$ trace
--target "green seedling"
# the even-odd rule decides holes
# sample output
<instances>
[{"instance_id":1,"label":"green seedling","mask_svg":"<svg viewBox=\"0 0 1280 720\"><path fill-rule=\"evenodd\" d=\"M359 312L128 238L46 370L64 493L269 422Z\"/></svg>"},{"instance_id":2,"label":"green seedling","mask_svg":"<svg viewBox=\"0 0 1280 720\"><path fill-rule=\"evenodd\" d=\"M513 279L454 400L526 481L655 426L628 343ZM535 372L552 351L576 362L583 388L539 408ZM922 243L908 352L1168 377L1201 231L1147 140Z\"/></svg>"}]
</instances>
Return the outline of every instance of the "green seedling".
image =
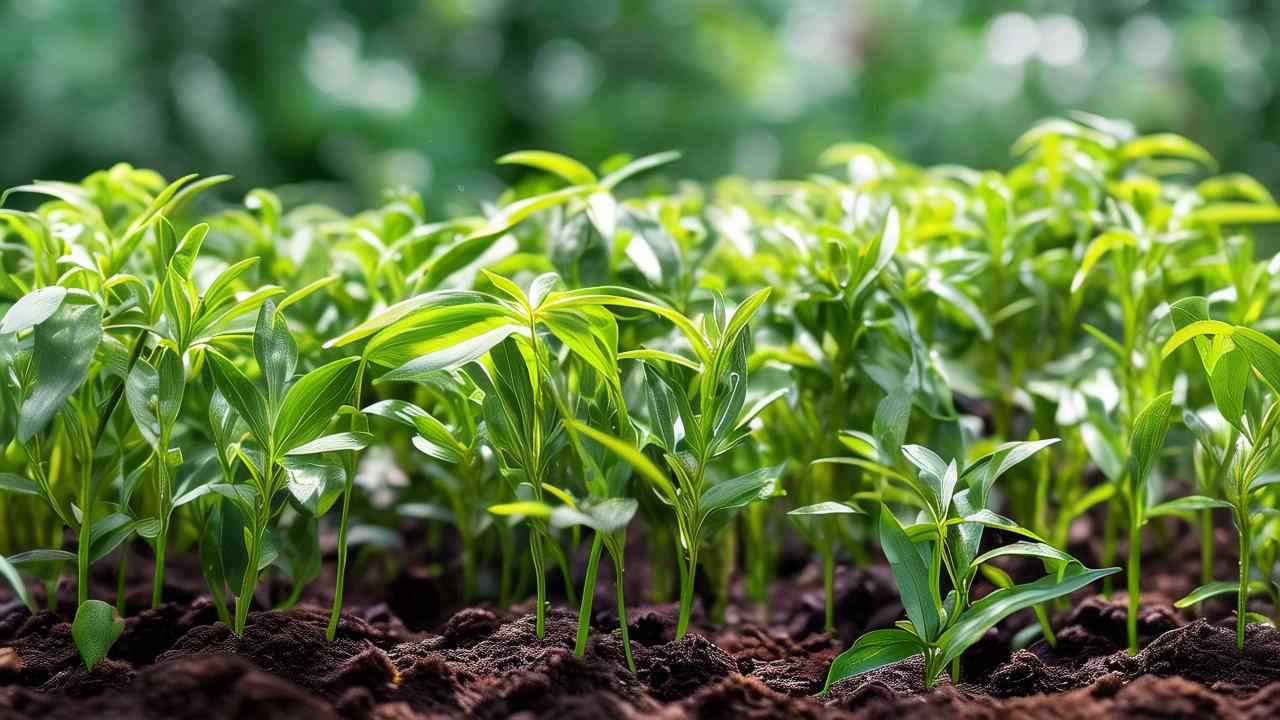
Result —
<instances>
[{"instance_id":1,"label":"green seedling","mask_svg":"<svg viewBox=\"0 0 1280 720\"><path fill-rule=\"evenodd\" d=\"M266 544L270 525L283 506L275 501L286 488L295 499L304 503L323 495L324 472L317 473L312 463L301 464L292 459L321 453L358 450L368 444L369 436L353 433L323 434L340 409L348 403L357 379L359 358L348 358L328 363L295 379L298 361L297 347L285 321L272 302L263 303L253 337L254 352L262 379L255 384L233 361L214 350L208 353L210 372L220 393L247 428L247 436L236 440L233 450L239 464L248 472L250 482L225 485L216 490L234 505L244 518L243 541L247 550L246 563L237 598L233 631L242 634L260 572L274 559Z\"/></svg>"},{"instance_id":2,"label":"green seedling","mask_svg":"<svg viewBox=\"0 0 1280 720\"><path fill-rule=\"evenodd\" d=\"M1237 647L1243 648L1249 596L1259 591L1251 572L1256 528L1266 523L1272 510L1266 503L1255 504L1263 489L1274 482L1274 476L1263 473L1276 462L1277 424L1280 420L1280 344L1254 329L1210 319L1208 302L1203 298L1188 298L1173 304L1171 313L1176 331L1163 348L1166 358L1187 342L1194 342L1217 409L1229 428L1225 439L1220 438L1201 417L1189 411L1184 417L1201 445L1211 455L1217 498L1203 498L1197 507L1183 508L1189 510L1209 510L1219 506L1231 509L1239 538L1240 557L1237 583L1208 582L1179 602L1186 606L1215 596L1234 592L1237 596ZM1250 401L1249 380L1255 373L1270 394L1265 402ZM1270 567L1262 570L1270 575Z\"/></svg>"},{"instance_id":3,"label":"green seedling","mask_svg":"<svg viewBox=\"0 0 1280 720\"><path fill-rule=\"evenodd\" d=\"M1041 543L1015 543L975 557L964 566L963 572L974 573L984 563L1001 555L1024 555L1044 559L1048 574L1037 581L998 589L971 604L961 605L961 594L953 590L943 599L939 568L952 562L946 542L938 539L939 526L930 521L904 528L887 506L880 511L880 542L896 579L908 619L891 629L875 630L861 636L850 649L834 660L823 692L839 681L918 654L924 658L924 685L932 688L941 674L989 629L1015 612L1070 594L1119 569L1088 570L1072 557ZM990 514L982 522L1009 530L1016 528ZM980 523L958 522L951 525L962 535L966 526Z\"/></svg>"}]
</instances>

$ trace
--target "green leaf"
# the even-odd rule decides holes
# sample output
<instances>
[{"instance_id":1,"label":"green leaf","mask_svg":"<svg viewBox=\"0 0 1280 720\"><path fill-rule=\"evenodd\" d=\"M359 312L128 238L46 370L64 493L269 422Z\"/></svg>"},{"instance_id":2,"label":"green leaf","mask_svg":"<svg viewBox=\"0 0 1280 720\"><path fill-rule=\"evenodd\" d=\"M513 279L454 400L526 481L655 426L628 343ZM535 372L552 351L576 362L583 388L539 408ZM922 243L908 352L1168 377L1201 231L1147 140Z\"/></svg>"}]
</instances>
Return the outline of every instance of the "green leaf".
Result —
<instances>
[{"instance_id":1,"label":"green leaf","mask_svg":"<svg viewBox=\"0 0 1280 720\"><path fill-rule=\"evenodd\" d=\"M1188 218L1189 222L1204 224L1217 225L1258 224L1280 222L1280 206L1273 204L1265 204L1230 202L1208 204L1193 211Z\"/></svg>"},{"instance_id":2,"label":"green leaf","mask_svg":"<svg viewBox=\"0 0 1280 720\"><path fill-rule=\"evenodd\" d=\"M656 436L662 449L669 453L674 453L678 440L676 423L679 418L675 400L671 389L652 367L645 365L645 385L644 386L650 418L650 428Z\"/></svg>"},{"instance_id":3,"label":"green leaf","mask_svg":"<svg viewBox=\"0 0 1280 720\"><path fill-rule=\"evenodd\" d=\"M544 519L551 517L553 509L550 505L538 501L528 500L492 505L487 508L488 512L498 516L521 518L531 517Z\"/></svg>"},{"instance_id":4,"label":"green leaf","mask_svg":"<svg viewBox=\"0 0 1280 720\"><path fill-rule=\"evenodd\" d=\"M1050 575L1033 582L994 591L976 602L960 614L959 618L938 638L937 645L942 652L937 664L944 666L960 655L994 626L1007 617L1021 610L1068 595L1102 578L1120 572L1120 567L1081 571L1060 578Z\"/></svg>"},{"instance_id":5,"label":"green leaf","mask_svg":"<svg viewBox=\"0 0 1280 720\"><path fill-rule=\"evenodd\" d=\"M632 161L623 167L605 176L599 183L600 187L606 190L611 190L625 180L637 174L678 160L682 155L677 151L667 151L642 157Z\"/></svg>"},{"instance_id":6,"label":"green leaf","mask_svg":"<svg viewBox=\"0 0 1280 720\"><path fill-rule=\"evenodd\" d=\"M972 473L977 479L977 487L981 493L972 499L980 507L985 507L995 482L1004 474L1042 450L1059 442L1058 438L1049 438L1044 440L1011 442L1002 444L990 453L979 458L966 468L962 477L969 478ZM969 486L974 487L972 479Z\"/></svg>"},{"instance_id":7,"label":"green leaf","mask_svg":"<svg viewBox=\"0 0 1280 720\"><path fill-rule=\"evenodd\" d=\"M269 417L275 417L280 408L285 391L295 372L298 360L298 349L282 314L278 313L274 302L267 300L260 308L253 339L254 354L266 386L266 398Z\"/></svg>"},{"instance_id":8,"label":"green leaf","mask_svg":"<svg viewBox=\"0 0 1280 720\"><path fill-rule=\"evenodd\" d=\"M556 337L598 372L607 381L616 385L620 382L617 355L618 331L617 323L612 313L601 307L584 306L570 310L555 310L539 313L538 318Z\"/></svg>"},{"instance_id":9,"label":"green leaf","mask_svg":"<svg viewBox=\"0 0 1280 720\"><path fill-rule=\"evenodd\" d=\"M753 502L769 499L775 494L783 466L778 465L758 469L749 473L727 480L720 481L706 490L698 501L698 509L702 520L696 537L710 537L730 522L737 511Z\"/></svg>"},{"instance_id":10,"label":"green leaf","mask_svg":"<svg viewBox=\"0 0 1280 720\"><path fill-rule=\"evenodd\" d=\"M1193 606L1211 598L1228 594L1237 594L1239 590L1239 581L1215 581L1199 586L1188 594L1174 603L1175 608L1181 609ZM1255 579L1248 584L1247 589L1249 595L1262 594L1267 593L1267 587L1265 583Z\"/></svg>"},{"instance_id":11,"label":"green leaf","mask_svg":"<svg viewBox=\"0 0 1280 720\"><path fill-rule=\"evenodd\" d=\"M1136 138L1121 146L1120 153L1123 160L1128 161L1158 156L1181 158L1196 161L1211 170L1216 169L1217 163L1211 154L1201 146L1180 135L1169 133L1157 133Z\"/></svg>"},{"instance_id":12,"label":"green leaf","mask_svg":"<svg viewBox=\"0 0 1280 720\"><path fill-rule=\"evenodd\" d=\"M125 628L125 621L117 615L114 607L100 600L86 600L77 610L72 626L71 632L77 648L86 667L91 671L106 656Z\"/></svg>"},{"instance_id":13,"label":"green leaf","mask_svg":"<svg viewBox=\"0 0 1280 720\"><path fill-rule=\"evenodd\" d=\"M364 432L341 432L320 437L290 450L286 455L293 456L310 455L330 452L357 451L365 449L376 440L372 434Z\"/></svg>"},{"instance_id":14,"label":"green leaf","mask_svg":"<svg viewBox=\"0 0 1280 720\"><path fill-rule=\"evenodd\" d=\"M0 493L8 493L12 494L39 497L43 495L37 483L12 473L0 473Z\"/></svg>"},{"instance_id":15,"label":"green leaf","mask_svg":"<svg viewBox=\"0 0 1280 720\"><path fill-rule=\"evenodd\" d=\"M552 192L523 199L506 205L486 221L484 225L471 233L466 240L480 239L500 234L508 230L534 213L564 204L576 198L584 196L594 191L595 187L574 185Z\"/></svg>"},{"instance_id":16,"label":"green leaf","mask_svg":"<svg viewBox=\"0 0 1280 720\"><path fill-rule=\"evenodd\" d=\"M1103 233L1090 242L1086 249L1079 268L1073 278L1070 289L1071 293L1075 294L1083 287L1085 280L1097 263L1111 250L1122 247L1136 247L1137 239L1133 233L1127 230L1111 230Z\"/></svg>"},{"instance_id":17,"label":"green leaf","mask_svg":"<svg viewBox=\"0 0 1280 720\"><path fill-rule=\"evenodd\" d=\"M37 610L35 603L17 569L4 556L0 554L0 573L11 587L14 592L27 608L31 614L35 614Z\"/></svg>"},{"instance_id":18,"label":"green leaf","mask_svg":"<svg viewBox=\"0 0 1280 720\"><path fill-rule=\"evenodd\" d=\"M265 448L271 445L271 427L265 399L245 374L229 360L216 351L210 351L207 355L209 361L208 365L216 386L229 405L240 415L257 441Z\"/></svg>"},{"instance_id":19,"label":"green leaf","mask_svg":"<svg viewBox=\"0 0 1280 720\"><path fill-rule=\"evenodd\" d=\"M38 325L49 319L60 308L67 293L67 289L60 286L49 286L32 291L23 296L9 308L0 321L0 335L20 332Z\"/></svg>"},{"instance_id":20,"label":"green leaf","mask_svg":"<svg viewBox=\"0 0 1280 720\"><path fill-rule=\"evenodd\" d=\"M395 369L383 376L384 381L410 380L443 369L457 368L478 359L512 334L529 335L529 328L508 309L493 302L428 308L417 312L379 332L366 346L365 357L372 363Z\"/></svg>"},{"instance_id":21,"label":"green leaf","mask_svg":"<svg viewBox=\"0 0 1280 720\"><path fill-rule=\"evenodd\" d=\"M970 523L1018 534L1038 542L1045 542L1036 533L1019 525L1012 520L987 509L980 509L972 513L967 514L961 517L948 520L948 524L963 524Z\"/></svg>"},{"instance_id":22,"label":"green leaf","mask_svg":"<svg viewBox=\"0 0 1280 720\"><path fill-rule=\"evenodd\" d=\"M924 646L915 635L900 628L872 630L860 636L851 648L840 655L832 662L823 690L825 694L832 685L840 681L884 666L924 652Z\"/></svg>"},{"instance_id":23,"label":"green leaf","mask_svg":"<svg viewBox=\"0 0 1280 720\"><path fill-rule=\"evenodd\" d=\"M106 557L135 533L140 521L132 518L126 514L117 512L106 516L94 522L91 531L91 536L89 552L91 562L96 562Z\"/></svg>"},{"instance_id":24,"label":"green leaf","mask_svg":"<svg viewBox=\"0 0 1280 720\"><path fill-rule=\"evenodd\" d=\"M415 405L398 399L387 399L366 407L364 413L392 420L417 430L420 437L414 439L414 445L428 455L450 463L456 463L461 461L466 448L455 439L448 427L429 413Z\"/></svg>"},{"instance_id":25,"label":"green leaf","mask_svg":"<svg viewBox=\"0 0 1280 720\"><path fill-rule=\"evenodd\" d=\"M631 498L605 498L607 499L583 501L577 508L566 506L555 507L550 516L551 524L555 527L568 527L576 525L582 525L602 533L614 533L622 530L630 523L638 508L638 502Z\"/></svg>"},{"instance_id":26,"label":"green leaf","mask_svg":"<svg viewBox=\"0 0 1280 720\"><path fill-rule=\"evenodd\" d=\"M864 514L861 510L844 503L828 501L818 503L804 506L791 510L787 514L791 516L820 516L838 514Z\"/></svg>"},{"instance_id":27,"label":"green leaf","mask_svg":"<svg viewBox=\"0 0 1280 720\"><path fill-rule=\"evenodd\" d=\"M90 366L102 336L100 313L98 305L74 305L64 304L50 317L35 328L33 357L36 369L36 381L34 387L21 406L18 423L18 441L24 445L37 433L42 431L65 402L87 379Z\"/></svg>"},{"instance_id":28,"label":"green leaf","mask_svg":"<svg viewBox=\"0 0 1280 720\"><path fill-rule=\"evenodd\" d=\"M1000 557L1016 556L1023 557L1033 557L1045 561L1046 566L1057 567L1078 561L1067 553L1045 543L1020 541L997 547L973 559L970 563L970 568L976 568L985 563Z\"/></svg>"},{"instance_id":29,"label":"green leaf","mask_svg":"<svg viewBox=\"0 0 1280 720\"><path fill-rule=\"evenodd\" d=\"M138 358L126 381L126 399L130 412L141 435L152 448L158 447L161 430L160 421L155 411L158 407L160 394L160 376L155 367L145 358Z\"/></svg>"},{"instance_id":30,"label":"green leaf","mask_svg":"<svg viewBox=\"0 0 1280 720\"><path fill-rule=\"evenodd\" d=\"M275 425L275 451L282 455L319 437L343 405L347 403L354 388L359 358L349 357L329 363L306 374L290 387L283 399Z\"/></svg>"},{"instance_id":31,"label":"green leaf","mask_svg":"<svg viewBox=\"0 0 1280 720\"><path fill-rule=\"evenodd\" d=\"M339 463L309 458L288 457L281 464L285 472L288 489L294 500L311 514L318 517L326 513L345 488L346 476L343 468Z\"/></svg>"},{"instance_id":32,"label":"green leaf","mask_svg":"<svg viewBox=\"0 0 1280 720\"><path fill-rule=\"evenodd\" d=\"M669 503L674 504L677 496L670 479L647 457L638 449L626 442L582 423L567 419L565 424L570 426L576 431L599 443L617 455L648 480L658 494Z\"/></svg>"},{"instance_id":33,"label":"green leaf","mask_svg":"<svg viewBox=\"0 0 1280 720\"><path fill-rule=\"evenodd\" d=\"M1200 359L1208 376L1215 405L1224 418L1239 430L1244 432L1243 419L1246 389L1251 370L1249 360L1242 349L1229 349L1222 353L1215 352L1220 343L1228 342L1225 335L1218 335L1212 343L1202 337L1195 338L1195 342ZM1176 329L1180 330L1200 321L1210 320L1208 299L1201 297L1188 297L1173 303L1170 307L1170 315Z\"/></svg>"},{"instance_id":34,"label":"green leaf","mask_svg":"<svg viewBox=\"0 0 1280 720\"><path fill-rule=\"evenodd\" d=\"M516 164L546 171L558 176L573 185L590 185L598 182L595 174L583 164L567 156L553 152L536 150L526 150L509 153L498 158L497 164Z\"/></svg>"},{"instance_id":35,"label":"green leaf","mask_svg":"<svg viewBox=\"0 0 1280 720\"><path fill-rule=\"evenodd\" d=\"M480 292L453 290L442 290L418 295L390 306L349 331L326 342L324 348L342 347L369 337L421 310L456 305L467 305L491 303L490 297Z\"/></svg>"},{"instance_id":36,"label":"green leaf","mask_svg":"<svg viewBox=\"0 0 1280 720\"><path fill-rule=\"evenodd\" d=\"M1233 505L1226 501L1199 495L1190 495L1155 505L1148 509L1146 513L1147 517L1157 517L1170 515L1191 513L1209 509L1232 509Z\"/></svg>"},{"instance_id":37,"label":"green leaf","mask_svg":"<svg viewBox=\"0 0 1280 720\"><path fill-rule=\"evenodd\" d=\"M1068 511L1068 518L1078 518L1098 503L1109 501L1116 492L1115 484L1109 483L1103 483L1095 486L1073 503Z\"/></svg>"},{"instance_id":38,"label":"green leaf","mask_svg":"<svg viewBox=\"0 0 1280 720\"><path fill-rule=\"evenodd\" d=\"M872 434L874 438L878 457L874 458L883 462L894 462L901 452L910 420L914 393L904 385L896 388L882 399L877 406L872 425Z\"/></svg>"},{"instance_id":39,"label":"green leaf","mask_svg":"<svg viewBox=\"0 0 1280 720\"><path fill-rule=\"evenodd\" d=\"M1141 492L1164 444L1172 408L1172 392L1166 392L1151 401L1139 414L1135 420L1130 443L1130 467L1129 486L1132 498L1141 498Z\"/></svg>"},{"instance_id":40,"label":"green leaf","mask_svg":"<svg viewBox=\"0 0 1280 720\"><path fill-rule=\"evenodd\" d=\"M930 641L937 637L941 627L941 619L929 578L929 569L920 550L911 540L891 511L885 506L880 513L880 542L897 584L903 605L911 622L923 640Z\"/></svg>"},{"instance_id":41,"label":"green leaf","mask_svg":"<svg viewBox=\"0 0 1280 720\"><path fill-rule=\"evenodd\" d=\"M1230 337L1235 333L1236 328L1224 322L1212 320L1199 320L1180 328L1164 345L1161 352L1162 358L1166 358L1179 347L1192 339L1208 335L1222 335Z\"/></svg>"},{"instance_id":42,"label":"green leaf","mask_svg":"<svg viewBox=\"0 0 1280 720\"><path fill-rule=\"evenodd\" d=\"M1250 362L1274 395L1280 397L1280 344L1261 332L1245 327L1237 326L1231 337L1234 344L1248 356Z\"/></svg>"}]
</instances>

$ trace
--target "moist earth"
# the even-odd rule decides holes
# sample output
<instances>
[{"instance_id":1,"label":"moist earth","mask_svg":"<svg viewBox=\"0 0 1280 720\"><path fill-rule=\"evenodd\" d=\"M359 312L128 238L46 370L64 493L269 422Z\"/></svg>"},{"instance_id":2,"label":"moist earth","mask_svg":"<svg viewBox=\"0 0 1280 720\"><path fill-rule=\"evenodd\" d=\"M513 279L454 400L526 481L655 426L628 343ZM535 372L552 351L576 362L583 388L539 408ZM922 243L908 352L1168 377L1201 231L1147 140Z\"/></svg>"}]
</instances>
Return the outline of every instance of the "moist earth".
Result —
<instances>
[{"instance_id":1,"label":"moist earth","mask_svg":"<svg viewBox=\"0 0 1280 720\"><path fill-rule=\"evenodd\" d=\"M859 632L893 622L900 610L887 568L840 569L835 586L839 631L822 633L822 600L814 567L802 567L774 589L767 618L736 589L723 626L696 621L694 632L674 640L674 605L634 605L628 615L636 672L628 670L607 580L597 589L593 633L583 658L573 656L577 616L561 609L548 612L544 637L538 639L530 609L463 608L432 627L416 624L433 613L419 611L408 624L391 609L407 599L354 607L342 617L335 642L326 642L327 610L317 604L251 614L243 637L233 636L207 599L199 598L132 613L109 658L90 673L81 665L65 617L48 611L32 614L14 600L0 606L0 718L404 718L759 718L1040 717L1051 718L1220 717L1263 718L1280 716L1280 632L1263 625L1250 625L1244 652L1237 652L1231 617L1193 618L1159 600L1142 605L1139 626L1145 648L1132 658L1124 650L1125 597L1082 596L1055 616L1056 648L1041 642L1013 650L1010 630L993 631L966 654L960 682L924 689L920 662L909 659L836 684L820 696L829 663ZM1027 625L1030 615L1013 617L1006 625Z\"/></svg>"}]
</instances>

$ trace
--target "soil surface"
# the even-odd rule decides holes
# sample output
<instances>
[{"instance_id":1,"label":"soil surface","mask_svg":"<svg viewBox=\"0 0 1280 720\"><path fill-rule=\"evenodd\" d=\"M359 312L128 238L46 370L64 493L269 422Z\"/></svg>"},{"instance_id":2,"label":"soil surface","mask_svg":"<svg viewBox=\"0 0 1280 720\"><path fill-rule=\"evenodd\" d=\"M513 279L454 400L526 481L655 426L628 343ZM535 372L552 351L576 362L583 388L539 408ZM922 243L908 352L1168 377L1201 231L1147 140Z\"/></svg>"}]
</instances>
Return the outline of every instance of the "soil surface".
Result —
<instances>
[{"instance_id":1,"label":"soil surface","mask_svg":"<svg viewBox=\"0 0 1280 720\"><path fill-rule=\"evenodd\" d=\"M960 681L923 689L921 664L911 659L837 684L819 697L831 660L865 630L889 625L903 614L887 567L838 568L836 580L837 632L823 632L819 570L790 548L783 551L767 612L744 598L740 580L734 583L724 623L708 623L699 603L690 635L674 641L674 604L647 604L644 584L648 579L642 548L627 569L628 619L636 672L628 671L617 625L610 573L602 572L594 603L593 630L584 658L573 655L577 618L559 603L548 613L544 638L536 638L531 608L458 607L448 594L455 568L408 566L371 578L368 568L349 587L350 603L334 643L326 642L327 608L323 577L301 605L285 611L253 612L243 637L233 636L201 593L198 572L175 557L168 605L142 610L149 591L144 551L129 561L129 614L125 631L105 662L89 673L79 660L65 616L44 610L34 615L8 596L0 596L0 718L305 718L644 718L650 720L689 718L1140 718L1280 718L1280 632L1264 625L1249 626L1245 651L1237 652L1231 608L1210 604L1200 617L1169 604L1196 583L1199 556L1192 532L1172 527L1167 544L1153 531L1139 627L1144 650L1132 658L1125 651L1125 597L1083 594L1053 615L1058 644L1014 648L1016 632L1034 622L1029 612L1011 618L966 653ZM1231 577L1230 533L1222 537L1219 577ZM112 566L104 561L96 597L112 597ZM265 587L258 604L288 592ZM1073 549L1085 559L1097 549L1084 542ZM61 607L70 608L73 599L64 586Z\"/></svg>"}]
</instances>

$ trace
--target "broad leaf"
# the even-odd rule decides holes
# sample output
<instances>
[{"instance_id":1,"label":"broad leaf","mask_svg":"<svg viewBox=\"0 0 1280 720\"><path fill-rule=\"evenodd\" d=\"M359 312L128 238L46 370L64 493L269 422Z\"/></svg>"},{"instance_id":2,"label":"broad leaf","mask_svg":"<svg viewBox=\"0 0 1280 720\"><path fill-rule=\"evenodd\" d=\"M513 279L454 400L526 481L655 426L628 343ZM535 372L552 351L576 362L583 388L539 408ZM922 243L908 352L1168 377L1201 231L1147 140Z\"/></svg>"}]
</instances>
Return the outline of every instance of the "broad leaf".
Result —
<instances>
[{"instance_id":1,"label":"broad leaf","mask_svg":"<svg viewBox=\"0 0 1280 720\"><path fill-rule=\"evenodd\" d=\"M275 451L282 455L319 437L348 399L354 388L359 358L351 357L332 362L306 374L290 387L282 402L275 424Z\"/></svg>"},{"instance_id":2,"label":"broad leaf","mask_svg":"<svg viewBox=\"0 0 1280 720\"><path fill-rule=\"evenodd\" d=\"M860 636L851 648L840 655L832 662L823 690L824 694L835 683L924 652L924 647L918 638L911 633L899 628L872 630Z\"/></svg>"},{"instance_id":3,"label":"broad leaf","mask_svg":"<svg viewBox=\"0 0 1280 720\"><path fill-rule=\"evenodd\" d=\"M0 320L0 334L17 333L36 326L53 316L62 305L68 290L60 286L50 286L35 290L25 295L10 307Z\"/></svg>"},{"instance_id":4,"label":"broad leaf","mask_svg":"<svg viewBox=\"0 0 1280 720\"><path fill-rule=\"evenodd\" d=\"M87 379L90 366L102 336L100 313L98 305L63 305L50 317L36 327L33 354L36 370L36 384L24 401L19 412L18 441L24 445L37 433L42 431L65 402Z\"/></svg>"},{"instance_id":5,"label":"broad leaf","mask_svg":"<svg viewBox=\"0 0 1280 720\"><path fill-rule=\"evenodd\" d=\"M87 600L78 607L71 630L72 635L85 666L91 671L106 656L125 628L125 621L117 615L114 607L100 600Z\"/></svg>"}]
</instances>

